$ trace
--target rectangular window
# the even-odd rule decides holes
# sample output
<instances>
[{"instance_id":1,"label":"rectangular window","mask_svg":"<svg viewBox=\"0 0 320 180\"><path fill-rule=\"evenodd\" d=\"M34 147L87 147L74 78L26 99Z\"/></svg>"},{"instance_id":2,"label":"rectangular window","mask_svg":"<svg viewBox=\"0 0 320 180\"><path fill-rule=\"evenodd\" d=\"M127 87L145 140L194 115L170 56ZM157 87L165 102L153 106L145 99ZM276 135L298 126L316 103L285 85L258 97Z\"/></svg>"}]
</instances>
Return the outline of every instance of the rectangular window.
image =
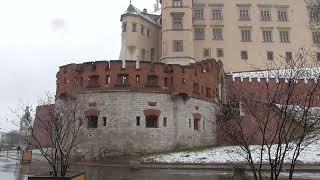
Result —
<instances>
[{"instance_id":1,"label":"rectangular window","mask_svg":"<svg viewBox=\"0 0 320 180\"><path fill-rule=\"evenodd\" d=\"M221 28L214 28L213 31L213 40L223 40L223 29Z\"/></svg>"},{"instance_id":2,"label":"rectangular window","mask_svg":"<svg viewBox=\"0 0 320 180\"><path fill-rule=\"evenodd\" d=\"M132 23L132 32L137 32L137 24L136 23Z\"/></svg>"},{"instance_id":3,"label":"rectangular window","mask_svg":"<svg viewBox=\"0 0 320 180\"><path fill-rule=\"evenodd\" d=\"M312 33L313 41L315 44L319 44L320 42L320 32L315 32L317 31L313 32Z\"/></svg>"},{"instance_id":4,"label":"rectangular window","mask_svg":"<svg viewBox=\"0 0 320 180\"><path fill-rule=\"evenodd\" d=\"M268 51L267 54L267 60L272 60L270 61L274 60L273 52L272 51Z\"/></svg>"},{"instance_id":5,"label":"rectangular window","mask_svg":"<svg viewBox=\"0 0 320 180\"><path fill-rule=\"evenodd\" d=\"M150 37L150 29L147 29L147 36Z\"/></svg>"},{"instance_id":6,"label":"rectangular window","mask_svg":"<svg viewBox=\"0 0 320 180\"><path fill-rule=\"evenodd\" d=\"M214 8L213 7L212 14L212 19L215 20L223 20L223 13L221 8L216 8L218 7Z\"/></svg>"},{"instance_id":7,"label":"rectangular window","mask_svg":"<svg viewBox=\"0 0 320 180\"><path fill-rule=\"evenodd\" d=\"M204 48L203 51L203 57L211 57L211 49L209 48Z\"/></svg>"},{"instance_id":8,"label":"rectangular window","mask_svg":"<svg viewBox=\"0 0 320 180\"><path fill-rule=\"evenodd\" d=\"M173 43L173 51L176 52L183 52L183 41L181 40L174 40Z\"/></svg>"},{"instance_id":9,"label":"rectangular window","mask_svg":"<svg viewBox=\"0 0 320 180\"><path fill-rule=\"evenodd\" d=\"M136 126L140 126L140 116L136 116Z\"/></svg>"},{"instance_id":10,"label":"rectangular window","mask_svg":"<svg viewBox=\"0 0 320 180\"><path fill-rule=\"evenodd\" d=\"M278 12L278 20L281 21L288 21L288 10L286 9L279 9Z\"/></svg>"},{"instance_id":11,"label":"rectangular window","mask_svg":"<svg viewBox=\"0 0 320 180\"><path fill-rule=\"evenodd\" d=\"M241 59L243 60L247 60L248 58L248 52L246 51L241 51Z\"/></svg>"},{"instance_id":12,"label":"rectangular window","mask_svg":"<svg viewBox=\"0 0 320 180\"><path fill-rule=\"evenodd\" d=\"M182 7L182 0L173 0L173 7Z\"/></svg>"},{"instance_id":13,"label":"rectangular window","mask_svg":"<svg viewBox=\"0 0 320 180\"><path fill-rule=\"evenodd\" d=\"M319 63L320 59L320 53L318 53L320 52L316 53L316 58L318 59L316 59Z\"/></svg>"},{"instance_id":14,"label":"rectangular window","mask_svg":"<svg viewBox=\"0 0 320 180\"><path fill-rule=\"evenodd\" d=\"M240 7L239 14L239 19L243 21L245 21L250 20L249 7L244 8L243 6L241 9Z\"/></svg>"},{"instance_id":15,"label":"rectangular window","mask_svg":"<svg viewBox=\"0 0 320 180\"><path fill-rule=\"evenodd\" d=\"M122 32L126 32L127 30L127 22L124 22L122 25Z\"/></svg>"},{"instance_id":16,"label":"rectangular window","mask_svg":"<svg viewBox=\"0 0 320 180\"><path fill-rule=\"evenodd\" d=\"M151 61L154 61L155 59L155 48L151 48L150 57Z\"/></svg>"},{"instance_id":17,"label":"rectangular window","mask_svg":"<svg viewBox=\"0 0 320 180\"><path fill-rule=\"evenodd\" d=\"M182 30L183 28L183 15L179 15L181 14L177 15L172 15L172 19L173 27L174 30Z\"/></svg>"},{"instance_id":18,"label":"rectangular window","mask_svg":"<svg viewBox=\"0 0 320 180\"><path fill-rule=\"evenodd\" d=\"M197 40L204 40L205 38L205 31L203 27L196 27L194 30L194 39Z\"/></svg>"},{"instance_id":19,"label":"rectangular window","mask_svg":"<svg viewBox=\"0 0 320 180\"><path fill-rule=\"evenodd\" d=\"M91 128L97 128L98 126L98 117L96 116L89 116L91 117L87 117L88 123L87 125L89 125L86 127Z\"/></svg>"},{"instance_id":20,"label":"rectangular window","mask_svg":"<svg viewBox=\"0 0 320 180\"><path fill-rule=\"evenodd\" d=\"M263 41L266 42L272 42L273 41L272 34L272 30L264 30L262 31L263 35Z\"/></svg>"},{"instance_id":21,"label":"rectangular window","mask_svg":"<svg viewBox=\"0 0 320 180\"><path fill-rule=\"evenodd\" d=\"M163 126L166 127L167 127L167 118L165 116L163 119Z\"/></svg>"},{"instance_id":22,"label":"rectangular window","mask_svg":"<svg viewBox=\"0 0 320 180\"><path fill-rule=\"evenodd\" d=\"M189 120L189 128L193 127L192 126L192 123L190 118Z\"/></svg>"},{"instance_id":23,"label":"rectangular window","mask_svg":"<svg viewBox=\"0 0 320 180\"><path fill-rule=\"evenodd\" d=\"M286 61L291 61L292 59L292 52L286 52Z\"/></svg>"},{"instance_id":24,"label":"rectangular window","mask_svg":"<svg viewBox=\"0 0 320 180\"><path fill-rule=\"evenodd\" d=\"M140 85L140 75L136 75L136 85Z\"/></svg>"},{"instance_id":25,"label":"rectangular window","mask_svg":"<svg viewBox=\"0 0 320 180\"><path fill-rule=\"evenodd\" d=\"M219 58L223 58L224 56L224 52L222 48L218 48L217 51L217 57Z\"/></svg>"},{"instance_id":26,"label":"rectangular window","mask_svg":"<svg viewBox=\"0 0 320 180\"><path fill-rule=\"evenodd\" d=\"M110 76L111 75L107 75L106 78L106 84L110 84L110 79L111 81Z\"/></svg>"},{"instance_id":27,"label":"rectangular window","mask_svg":"<svg viewBox=\"0 0 320 180\"><path fill-rule=\"evenodd\" d=\"M320 14L316 11L314 12L309 12L310 20L312 23L319 23L320 21Z\"/></svg>"},{"instance_id":28,"label":"rectangular window","mask_svg":"<svg viewBox=\"0 0 320 180\"><path fill-rule=\"evenodd\" d=\"M103 117L103 126L106 126L107 122L107 118L105 117Z\"/></svg>"},{"instance_id":29,"label":"rectangular window","mask_svg":"<svg viewBox=\"0 0 320 180\"><path fill-rule=\"evenodd\" d=\"M202 7L197 7L195 6L193 10L194 21L195 20L203 20L204 18L204 8Z\"/></svg>"},{"instance_id":30,"label":"rectangular window","mask_svg":"<svg viewBox=\"0 0 320 180\"><path fill-rule=\"evenodd\" d=\"M271 9L262 9L264 10L260 10L260 17L261 21L271 21Z\"/></svg>"},{"instance_id":31,"label":"rectangular window","mask_svg":"<svg viewBox=\"0 0 320 180\"><path fill-rule=\"evenodd\" d=\"M141 34L144 35L144 31L145 29L144 25L141 25Z\"/></svg>"},{"instance_id":32,"label":"rectangular window","mask_svg":"<svg viewBox=\"0 0 320 180\"><path fill-rule=\"evenodd\" d=\"M251 40L251 30L249 29L242 29L241 32L241 36L242 42L250 42Z\"/></svg>"},{"instance_id":33,"label":"rectangular window","mask_svg":"<svg viewBox=\"0 0 320 180\"><path fill-rule=\"evenodd\" d=\"M285 30L281 30L280 32L279 30L280 42L283 43L289 43L290 39L289 41L289 31Z\"/></svg>"},{"instance_id":34,"label":"rectangular window","mask_svg":"<svg viewBox=\"0 0 320 180\"><path fill-rule=\"evenodd\" d=\"M159 127L158 122L158 117L156 116L150 115L152 116L146 116L146 128L157 128Z\"/></svg>"}]
</instances>

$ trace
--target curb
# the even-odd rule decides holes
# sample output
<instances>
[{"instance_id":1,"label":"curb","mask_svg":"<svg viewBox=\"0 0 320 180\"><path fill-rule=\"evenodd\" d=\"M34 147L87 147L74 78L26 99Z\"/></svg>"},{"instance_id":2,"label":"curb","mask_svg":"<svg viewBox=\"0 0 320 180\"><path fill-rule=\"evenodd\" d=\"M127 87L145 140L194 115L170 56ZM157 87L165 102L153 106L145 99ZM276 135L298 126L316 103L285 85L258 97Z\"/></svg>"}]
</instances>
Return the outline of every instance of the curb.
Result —
<instances>
[{"instance_id":1,"label":"curb","mask_svg":"<svg viewBox=\"0 0 320 180\"><path fill-rule=\"evenodd\" d=\"M112 164L96 163L92 162L88 163L84 162L76 162L71 164L74 164L72 165L89 166L107 167L128 168L133 168L138 169L142 168L147 169L191 169L198 170L202 169L209 170L216 170L233 171L235 166L241 166L245 168L245 169L249 169L251 168L247 165L243 164L166 164L144 163L136 163L128 162L121 164ZM312 172L316 171L319 172L320 170L320 165L317 165L312 164L308 165L300 165L296 166L295 170L297 171L306 172ZM264 171L268 171L271 169L267 166L269 165L264 165L263 169ZM285 165L284 170L285 171L289 169L291 167Z\"/></svg>"}]
</instances>

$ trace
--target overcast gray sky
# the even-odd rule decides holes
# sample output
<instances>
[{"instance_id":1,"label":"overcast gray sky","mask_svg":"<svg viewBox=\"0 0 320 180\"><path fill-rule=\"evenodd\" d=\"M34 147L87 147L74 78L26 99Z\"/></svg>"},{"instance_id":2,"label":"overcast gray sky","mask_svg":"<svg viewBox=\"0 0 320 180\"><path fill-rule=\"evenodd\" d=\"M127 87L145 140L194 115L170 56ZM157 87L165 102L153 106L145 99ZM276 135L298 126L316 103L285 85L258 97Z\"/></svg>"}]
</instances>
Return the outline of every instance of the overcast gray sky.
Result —
<instances>
[{"instance_id":1,"label":"overcast gray sky","mask_svg":"<svg viewBox=\"0 0 320 180\"><path fill-rule=\"evenodd\" d=\"M55 77L59 66L70 63L76 63L88 61L118 59L121 42L121 30L120 15L125 11L129 4L129 0L119 0L115 1L109 0L0 0L0 60L1 64L0 77L2 78L0 84L0 127L6 131L13 128L5 119L8 117L13 118L8 107L15 107L20 99L28 103L36 104L38 98L44 95L45 91L55 92ZM156 0L132 0L133 4L140 9L147 8L149 12L153 10L153 5Z\"/></svg>"}]
</instances>

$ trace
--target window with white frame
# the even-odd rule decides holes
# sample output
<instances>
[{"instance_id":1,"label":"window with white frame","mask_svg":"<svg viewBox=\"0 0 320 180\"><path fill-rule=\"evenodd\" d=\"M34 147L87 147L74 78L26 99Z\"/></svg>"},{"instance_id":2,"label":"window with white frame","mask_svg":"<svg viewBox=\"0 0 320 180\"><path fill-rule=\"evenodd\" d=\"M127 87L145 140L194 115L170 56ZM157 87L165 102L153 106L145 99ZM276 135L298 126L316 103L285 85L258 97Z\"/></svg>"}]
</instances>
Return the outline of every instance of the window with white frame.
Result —
<instances>
[{"instance_id":1,"label":"window with white frame","mask_svg":"<svg viewBox=\"0 0 320 180\"><path fill-rule=\"evenodd\" d=\"M240 56L241 54L241 59L243 60L247 60L248 58L248 52L246 51L241 51Z\"/></svg>"},{"instance_id":2,"label":"window with white frame","mask_svg":"<svg viewBox=\"0 0 320 180\"><path fill-rule=\"evenodd\" d=\"M224 56L224 52L222 48L217 48L217 57L219 58L223 58Z\"/></svg>"},{"instance_id":3,"label":"window with white frame","mask_svg":"<svg viewBox=\"0 0 320 180\"><path fill-rule=\"evenodd\" d=\"M173 0L173 7L182 7L182 0Z\"/></svg>"},{"instance_id":4,"label":"window with white frame","mask_svg":"<svg viewBox=\"0 0 320 180\"><path fill-rule=\"evenodd\" d=\"M289 43L290 42L289 35L289 31L287 30L279 30L279 35L281 44L282 43Z\"/></svg>"},{"instance_id":5,"label":"window with white frame","mask_svg":"<svg viewBox=\"0 0 320 180\"><path fill-rule=\"evenodd\" d=\"M203 57L211 57L211 49L209 48L204 48L203 51Z\"/></svg>"},{"instance_id":6,"label":"window with white frame","mask_svg":"<svg viewBox=\"0 0 320 180\"><path fill-rule=\"evenodd\" d=\"M197 40L204 40L205 38L205 32L204 27L195 27L194 30L194 39Z\"/></svg>"},{"instance_id":7,"label":"window with white frame","mask_svg":"<svg viewBox=\"0 0 320 180\"><path fill-rule=\"evenodd\" d=\"M289 61L293 59L292 56L292 52L286 52L286 61Z\"/></svg>"},{"instance_id":8,"label":"window with white frame","mask_svg":"<svg viewBox=\"0 0 320 180\"><path fill-rule=\"evenodd\" d=\"M202 6L195 6L193 10L194 21L195 20L203 20L204 18L204 7Z\"/></svg>"},{"instance_id":9,"label":"window with white frame","mask_svg":"<svg viewBox=\"0 0 320 180\"><path fill-rule=\"evenodd\" d=\"M242 20L250 20L250 14L249 11L250 13L250 8L248 7L240 7L239 12L239 19Z\"/></svg>"},{"instance_id":10,"label":"window with white frame","mask_svg":"<svg viewBox=\"0 0 320 180\"><path fill-rule=\"evenodd\" d=\"M265 9L261 9L260 12L260 17L261 21L271 21L271 9L269 8L263 8Z\"/></svg>"},{"instance_id":11,"label":"window with white frame","mask_svg":"<svg viewBox=\"0 0 320 180\"><path fill-rule=\"evenodd\" d=\"M179 30L183 29L183 15L179 14L173 14L172 17L173 29L175 30Z\"/></svg>"},{"instance_id":12,"label":"window with white frame","mask_svg":"<svg viewBox=\"0 0 320 180\"><path fill-rule=\"evenodd\" d=\"M319 23L320 21L320 17L319 13L315 12L309 12L310 20L312 23Z\"/></svg>"},{"instance_id":13,"label":"window with white frame","mask_svg":"<svg viewBox=\"0 0 320 180\"><path fill-rule=\"evenodd\" d=\"M281 8L283 9L279 9L278 12L278 20L281 21L288 21L288 9L286 8Z\"/></svg>"},{"instance_id":14,"label":"window with white frame","mask_svg":"<svg viewBox=\"0 0 320 180\"><path fill-rule=\"evenodd\" d=\"M263 41L266 42L272 42L273 41L272 30L264 30L262 31L263 37Z\"/></svg>"},{"instance_id":15,"label":"window with white frame","mask_svg":"<svg viewBox=\"0 0 320 180\"><path fill-rule=\"evenodd\" d=\"M223 29L219 27L215 27L214 29L213 27L213 40L223 40Z\"/></svg>"},{"instance_id":16,"label":"window with white frame","mask_svg":"<svg viewBox=\"0 0 320 180\"><path fill-rule=\"evenodd\" d=\"M313 34L312 35L313 41L315 44L319 44L320 42L320 32L316 31L315 31L311 33Z\"/></svg>"},{"instance_id":17,"label":"window with white frame","mask_svg":"<svg viewBox=\"0 0 320 180\"><path fill-rule=\"evenodd\" d=\"M222 7L218 6L219 7L213 7L212 12L212 19L215 20L223 20L223 16Z\"/></svg>"},{"instance_id":18,"label":"window with white frame","mask_svg":"<svg viewBox=\"0 0 320 180\"><path fill-rule=\"evenodd\" d=\"M271 60L270 61L274 60L274 55L272 51L267 51L267 60Z\"/></svg>"},{"instance_id":19,"label":"window with white frame","mask_svg":"<svg viewBox=\"0 0 320 180\"><path fill-rule=\"evenodd\" d=\"M174 40L173 43L173 51L176 52L182 52L183 50L183 41L181 40Z\"/></svg>"},{"instance_id":20,"label":"window with white frame","mask_svg":"<svg viewBox=\"0 0 320 180\"><path fill-rule=\"evenodd\" d=\"M251 40L251 29L241 29L241 41L244 42L250 42Z\"/></svg>"}]
</instances>

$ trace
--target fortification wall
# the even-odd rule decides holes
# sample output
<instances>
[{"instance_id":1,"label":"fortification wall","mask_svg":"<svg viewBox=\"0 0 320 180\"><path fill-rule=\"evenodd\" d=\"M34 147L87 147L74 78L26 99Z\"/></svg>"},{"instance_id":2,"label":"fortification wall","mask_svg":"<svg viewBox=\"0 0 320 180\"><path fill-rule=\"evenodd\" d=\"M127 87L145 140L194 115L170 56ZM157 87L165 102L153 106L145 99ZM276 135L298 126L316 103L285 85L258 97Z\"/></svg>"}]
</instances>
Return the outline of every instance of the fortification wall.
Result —
<instances>
[{"instance_id":1,"label":"fortification wall","mask_svg":"<svg viewBox=\"0 0 320 180\"><path fill-rule=\"evenodd\" d=\"M90 139L80 145L77 151L89 158L95 157L96 159L103 158L102 155L116 152L120 154L139 152L144 152L165 151L172 150L178 147L191 147L208 145L212 145L216 143L216 130L213 125L214 117L211 116L214 111L211 103L206 101L193 98L186 100L181 97L172 98L169 94L130 92L95 92L91 93L87 92L78 95L89 100L91 106L88 105L88 109L95 110L98 114L98 124L97 128L88 128L85 121L83 130ZM158 128L146 128L147 116L157 116L158 124ZM195 119L199 119L198 125L198 129L195 129ZM139 124L136 122L139 118Z\"/></svg>"},{"instance_id":2,"label":"fortification wall","mask_svg":"<svg viewBox=\"0 0 320 180\"><path fill-rule=\"evenodd\" d=\"M60 67L60 69L57 75L57 94L58 96L65 93L72 94L72 93L106 91L122 91L145 92L152 92L176 95L180 95L182 94L191 97L204 100L208 100L215 97L219 94L218 86L220 79L219 80L220 75L223 70L222 63L214 60L207 60L186 66L176 65L169 65L161 63L140 62L132 61L103 61L89 62L81 64L71 64Z\"/></svg>"},{"instance_id":3,"label":"fortification wall","mask_svg":"<svg viewBox=\"0 0 320 180\"><path fill-rule=\"evenodd\" d=\"M226 86L227 98L241 93L243 95L249 95L258 99L262 102L267 101L265 97L268 97L266 93L276 93L280 94L280 91L284 91L288 90L288 86L289 80L282 78L278 79L274 78L250 78L234 77L231 75L227 75L225 79L226 81ZM317 79L298 79L294 81L292 87L292 93L291 104L294 105L307 106L305 101L308 94L312 96L312 101L311 106L316 107L320 107L320 86L317 81ZM313 93L311 94L312 89L315 89Z\"/></svg>"}]
</instances>

